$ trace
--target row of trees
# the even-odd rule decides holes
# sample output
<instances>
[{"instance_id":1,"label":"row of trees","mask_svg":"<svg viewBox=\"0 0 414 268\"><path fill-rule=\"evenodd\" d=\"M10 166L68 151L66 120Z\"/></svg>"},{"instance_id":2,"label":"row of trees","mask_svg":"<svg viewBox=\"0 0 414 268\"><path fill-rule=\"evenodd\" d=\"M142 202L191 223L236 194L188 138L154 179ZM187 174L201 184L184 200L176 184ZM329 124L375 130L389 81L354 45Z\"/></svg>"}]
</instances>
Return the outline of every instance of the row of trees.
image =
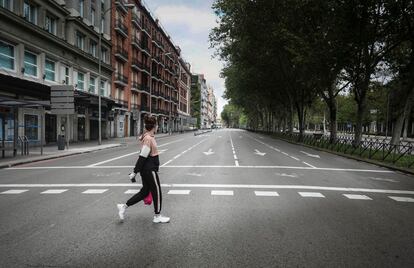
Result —
<instances>
[{"instance_id":1,"label":"row of trees","mask_svg":"<svg viewBox=\"0 0 414 268\"><path fill-rule=\"evenodd\" d=\"M390 97L397 106L392 142L397 143L400 137L404 121L409 115L414 102L414 1L377 0L216 0L212 7L219 19L219 26L212 30L210 36L211 45L216 48L217 56L227 63L222 71L226 86L225 96L234 105L241 108L247 118L249 126L266 130L287 129L293 132L293 119L295 115L299 123L300 137L304 132L306 115L312 105L317 100L322 99L329 111L330 139L333 143L337 136L337 96L342 92L347 92L354 98L356 109L354 145L361 143L363 120L367 112L367 97L369 92L379 84L392 83Z\"/></svg>"}]
</instances>

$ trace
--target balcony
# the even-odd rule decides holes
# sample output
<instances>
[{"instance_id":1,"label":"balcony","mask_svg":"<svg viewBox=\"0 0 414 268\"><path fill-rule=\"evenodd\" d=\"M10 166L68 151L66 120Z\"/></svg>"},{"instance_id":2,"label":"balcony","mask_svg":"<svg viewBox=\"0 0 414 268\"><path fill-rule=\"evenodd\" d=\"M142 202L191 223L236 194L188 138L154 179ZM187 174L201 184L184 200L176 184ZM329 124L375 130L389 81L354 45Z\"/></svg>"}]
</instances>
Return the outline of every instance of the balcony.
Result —
<instances>
[{"instance_id":1,"label":"balcony","mask_svg":"<svg viewBox=\"0 0 414 268\"><path fill-rule=\"evenodd\" d=\"M122 108L126 108L127 110L128 106L128 101L123 100L119 99L115 99L115 103L122 107Z\"/></svg>"},{"instance_id":2,"label":"balcony","mask_svg":"<svg viewBox=\"0 0 414 268\"><path fill-rule=\"evenodd\" d=\"M141 108L139 104L132 103L131 106L131 110L140 110Z\"/></svg>"},{"instance_id":3,"label":"balcony","mask_svg":"<svg viewBox=\"0 0 414 268\"><path fill-rule=\"evenodd\" d=\"M125 7L125 3L124 0L116 0L115 3L116 7L125 14L129 11L128 10L126 6Z\"/></svg>"},{"instance_id":4,"label":"balcony","mask_svg":"<svg viewBox=\"0 0 414 268\"><path fill-rule=\"evenodd\" d=\"M126 49L120 46L116 46L115 51L115 57L116 57L124 62L128 61L128 53Z\"/></svg>"},{"instance_id":5,"label":"balcony","mask_svg":"<svg viewBox=\"0 0 414 268\"><path fill-rule=\"evenodd\" d=\"M115 28L114 26L115 31L116 31L123 36L126 37L128 36L128 29L122 21L118 19L115 24Z\"/></svg>"},{"instance_id":6,"label":"balcony","mask_svg":"<svg viewBox=\"0 0 414 268\"><path fill-rule=\"evenodd\" d=\"M151 56L149 46L148 48L148 44L146 44L143 40L140 44L140 49L149 56Z\"/></svg>"},{"instance_id":7,"label":"balcony","mask_svg":"<svg viewBox=\"0 0 414 268\"><path fill-rule=\"evenodd\" d=\"M153 73L155 74L152 74L152 78L160 82L164 82L163 81L161 77L161 74L157 73Z\"/></svg>"},{"instance_id":8,"label":"balcony","mask_svg":"<svg viewBox=\"0 0 414 268\"><path fill-rule=\"evenodd\" d=\"M178 99L174 97L171 97L171 99L174 103L178 103Z\"/></svg>"},{"instance_id":9,"label":"balcony","mask_svg":"<svg viewBox=\"0 0 414 268\"><path fill-rule=\"evenodd\" d=\"M143 26L142 29L144 33L148 35L148 37L151 37L150 32L149 26L147 24L143 23L142 26Z\"/></svg>"},{"instance_id":10,"label":"balcony","mask_svg":"<svg viewBox=\"0 0 414 268\"><path fill-rule=\"evenodd\" d=\"M149 87L145 85L141 84L137 82L133 82L132 84L132 88L131 89L138 92L142 93L146 93L149 94L150 92Z\"/></svg>"},{"instance_id":11,"label":"balcony","mask_svg":"<svg viewBox=\"0 0 414 268\"><path fill-rule=\"evenodd\" d=\"M133 23L139 28L142 30L142 23L140 18L137 14L133 14L132 17L132 23Z\"/></svg>"},{"instance_id":12,"label":"balcony","mask_svg":"<svg viewBox=\"0 0 414 268\"><path fill-rule=\"evenodd\" d=\"M150 74L150 68L147 66L146 66L142 63L137 58L133 58L132 61L131 67L135 69L136 70L143 72L146 72L149 76Z\"/></svg>"},{"instance_id":13,"label":"balcony","mask_svg":"<svg viewBox=\"0 0 414 268\"><path fill-rule=\"evenodd\" d=\"M133 35L131 39L131 42L134 47L138 49L142 50L141 46L142 42L136 35Z\"/></svg>"},{"instance_id":14,"label":"balcony","mask_svg":"<svg viewBox=\"0 0 414 268\"><path fill-rule=\"evenodd\" d=\"M122 74L120 73L115 73L115 76L114 83L122 86L126 86L128 82L128 78Z\"/></svg>"},{"instance_id":15,"label":"balcony","mask_svg":"<svg viewBox=\"0 0 414 268\"><path fill-rule=\"evenodd\" d=\"M149 112L150 108L149 110L149 106L145 105L141 105L141 111L148 112Z\"/></svg>"}]
</instances>

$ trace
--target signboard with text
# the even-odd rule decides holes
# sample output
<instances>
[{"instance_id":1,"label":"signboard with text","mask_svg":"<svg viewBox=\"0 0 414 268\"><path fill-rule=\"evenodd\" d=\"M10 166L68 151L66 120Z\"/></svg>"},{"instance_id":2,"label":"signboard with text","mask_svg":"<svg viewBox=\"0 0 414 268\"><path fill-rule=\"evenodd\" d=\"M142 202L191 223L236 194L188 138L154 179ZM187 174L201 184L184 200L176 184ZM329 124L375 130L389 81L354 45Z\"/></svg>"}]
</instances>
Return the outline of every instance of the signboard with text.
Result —
<instances>
[{"instance_id":1,"label":"signboard with text","mask_svg":"<svg viewBox=\"0 0 414 268\"><path fill-rule=\"evenodd\" d=\"M72 85L53 85L55 86L51 86L51 113L54 114L75 114L74 99L74 86Z\"/></svg>"}]
</instances>

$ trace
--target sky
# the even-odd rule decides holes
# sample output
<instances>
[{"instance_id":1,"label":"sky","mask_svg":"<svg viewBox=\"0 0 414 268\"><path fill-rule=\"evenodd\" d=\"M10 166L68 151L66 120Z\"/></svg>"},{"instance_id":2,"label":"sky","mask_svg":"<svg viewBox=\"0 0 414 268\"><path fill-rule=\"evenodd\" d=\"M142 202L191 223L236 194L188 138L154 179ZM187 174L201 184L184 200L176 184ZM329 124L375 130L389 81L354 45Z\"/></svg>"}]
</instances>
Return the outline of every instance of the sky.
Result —
<instances>
[{"instance_id":1,"label":"sky","mask_svg":"<svg viewBox=\"0 0 414 268\"><path fill-rule=\"evenodd\" d=\"M222 97L225 88L224 81L219 75L224 64L216 58L212 58L215 49L209 49L209 45L208 37L210 30L217 25L216 21L216 17L211 7L213 0L147 0L143 2L159 20L164 28L171 37L175 45L178 45L181 49L181 54L185 61L191 63L191 73L204 73L207 83L213 87L215 95L218 101L218 116L227 102Z\"/></svg>"}]
</instances>

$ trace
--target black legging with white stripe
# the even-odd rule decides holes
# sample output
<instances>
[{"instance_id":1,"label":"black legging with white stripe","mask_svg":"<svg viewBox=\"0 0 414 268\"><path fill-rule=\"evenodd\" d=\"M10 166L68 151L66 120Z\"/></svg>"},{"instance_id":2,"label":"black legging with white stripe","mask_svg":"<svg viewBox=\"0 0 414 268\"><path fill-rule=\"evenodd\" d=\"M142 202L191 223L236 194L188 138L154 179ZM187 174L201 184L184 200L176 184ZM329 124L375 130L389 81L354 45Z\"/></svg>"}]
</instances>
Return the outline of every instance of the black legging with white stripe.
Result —
<instances>
[{"instance_id":1,"label":"black legging with white stripe","mask_svg":"<svg viewBox=\"0 0 414 268\"><path fill-rule=\"evenodd\" d=\"M140 191L129 199L126 204L128 207L134 205L142 200L151 192L153 200L155 214L159 214L161 210L162 201L161 186L159 182L159 178L157 172L148 170L149 171L144 171L140 172L141 177L143 186Z\"/></svg>"}]
</instances>

